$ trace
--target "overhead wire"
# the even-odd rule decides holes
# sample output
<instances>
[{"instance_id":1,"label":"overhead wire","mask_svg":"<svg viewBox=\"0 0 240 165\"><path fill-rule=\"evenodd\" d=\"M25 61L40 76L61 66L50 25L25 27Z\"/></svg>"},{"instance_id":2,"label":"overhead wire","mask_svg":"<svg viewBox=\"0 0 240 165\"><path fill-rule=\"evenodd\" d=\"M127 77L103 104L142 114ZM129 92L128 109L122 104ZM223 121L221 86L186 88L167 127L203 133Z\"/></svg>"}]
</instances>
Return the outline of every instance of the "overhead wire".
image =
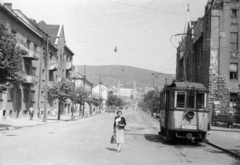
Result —
<instances>
[{"instance_id":1,"label":"overhead wire","mask_svg":"<svg viewBox=\"0 0 240 165\"><path fill-rule=\"evenodd\" d=\"M128 6L141 8L149 10L161 12L175 15L184 15L184 14L172 12L164 10L157 9L145 7L143 6L139 6L127 3L119 2L115 1L107 0L108 2L117 3L115 4L120 4Z\"/></svg>"}]
</instances>

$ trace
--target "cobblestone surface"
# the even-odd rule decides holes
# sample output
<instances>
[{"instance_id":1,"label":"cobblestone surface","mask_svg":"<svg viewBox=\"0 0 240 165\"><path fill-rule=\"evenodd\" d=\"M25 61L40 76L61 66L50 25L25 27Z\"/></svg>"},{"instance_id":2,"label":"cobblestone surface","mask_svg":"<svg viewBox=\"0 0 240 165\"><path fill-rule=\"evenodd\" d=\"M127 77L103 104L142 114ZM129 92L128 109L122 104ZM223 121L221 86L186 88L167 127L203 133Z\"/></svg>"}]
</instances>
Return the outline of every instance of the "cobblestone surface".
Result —
<instances>
[{"instance_id":1,"label":"cobblestone surface","mask_svg":"<svg viewBox=\"0 0 240 165\"><path fill-rule=\"evenodd\" d=\"M224 165L240 165L239 161L217 149L205 144L197 146L183 142L179 142L175 144L168 144L164 142L157 135L159 128L158 121L144 113L137 111L133 111L129 109L122 112L127 121L125 133L125 143L122 147L122 152L116 152L117 145L110 144L110 140L113 130L113 125L114 113L107 113L71 122L62 122L39 126L40 127L30 127L16 130L0 131L0 136L1 140L0 147L0 165L13 165L18 164L31 165L36 164L43 165L63 165L67 164L72 165L76 164L91 165L166 165L184 165L188 164L195 165L199 164Z\"/></svg>"}]
</instances>

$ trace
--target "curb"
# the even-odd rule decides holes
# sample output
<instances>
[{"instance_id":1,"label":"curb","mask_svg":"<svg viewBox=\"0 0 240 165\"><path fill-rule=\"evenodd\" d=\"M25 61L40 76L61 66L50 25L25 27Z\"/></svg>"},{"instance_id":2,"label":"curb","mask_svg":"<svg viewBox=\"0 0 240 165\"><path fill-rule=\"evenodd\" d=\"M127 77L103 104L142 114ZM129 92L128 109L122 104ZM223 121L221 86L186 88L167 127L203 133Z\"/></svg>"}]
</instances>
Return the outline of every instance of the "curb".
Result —
<instances>
[{"instance_id":1,"label":"curb","mask_svg":"<svg viewBox=\"0 0 240 165\"><path fill-rule=\"evenodd\" d=\"M57 122L51 122L49 123L43 123L32 125L17 126L4 127L0 128L0 131L10 130L14 130L24 128L38 126L49 124L59 123ZM83 117L77 117L73 119L75 120L70 119L61 121L63 122L76 121L77 121L77 120L91 117L96 116L98 116L96 114L94 115Z\"/></svg>"},{"instance_id":2,"label":"curb","mask_svg":"<svg viewBox=\"0 0 240 165\"><path fill-rule=\"evenodd\" d=\"M207 140L206 140L203 142L212 146L225 152L234 157L238 159L240 159L240 155L236 153L222 147L218 145L212 143Z\"/></svg>"}]
</instances>

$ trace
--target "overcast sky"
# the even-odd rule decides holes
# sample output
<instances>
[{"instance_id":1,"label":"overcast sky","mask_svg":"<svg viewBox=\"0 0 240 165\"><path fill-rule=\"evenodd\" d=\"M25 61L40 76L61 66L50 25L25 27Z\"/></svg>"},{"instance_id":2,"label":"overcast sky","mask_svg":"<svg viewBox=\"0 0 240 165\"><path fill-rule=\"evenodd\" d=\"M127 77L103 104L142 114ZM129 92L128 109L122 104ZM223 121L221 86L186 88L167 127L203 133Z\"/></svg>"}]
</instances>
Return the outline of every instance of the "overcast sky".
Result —
<instances>
[{"instance_id":1,"label":"overcast sky","mask_svg":"<svg viewBox=\"0 0 240 165\"><path fill-rule=\"evenodd\" d=\"M183 32L185 22L188 2L190 5L190 14L191 20L195 20L199 17L203 16L204 10L207 0L2 0L2 2L8 2L13 3L13 9L19 9L30 18L34 19L38 22L42 20L49 24L64 24L65 35L67 44L75 54L73 64L78 65L126 65L158 71L168 73L175 73L176 53L176 49L170 42L171 35ZM114 52L115 45L118 51ZM175 42L175 37L173 41Z\"/></svg>"}]
</instances>

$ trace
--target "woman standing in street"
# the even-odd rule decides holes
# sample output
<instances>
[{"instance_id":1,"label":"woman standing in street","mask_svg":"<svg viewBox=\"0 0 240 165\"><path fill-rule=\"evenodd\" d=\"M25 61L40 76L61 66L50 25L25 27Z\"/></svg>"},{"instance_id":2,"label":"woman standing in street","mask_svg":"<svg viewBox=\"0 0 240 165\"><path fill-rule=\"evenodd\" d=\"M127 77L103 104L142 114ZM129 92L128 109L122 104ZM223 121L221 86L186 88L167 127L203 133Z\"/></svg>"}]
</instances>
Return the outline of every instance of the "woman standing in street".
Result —
<instances>
[{"instance_id":1,"label":"woman standing in street","mask_svg":"<svg viewBox=\"0 0 240 165\"><path fill-rule=\"evenodd\" d=\"M116 151L120 152L121 150L121 144L125 143L124 142L124 128L126 125L126 121L124 117L123 118L122 113L121 111L117 111L117 115L114 120L114 133L116 136L116 142L118 146L118 150Z\"/></svg>"}]
</instances>

